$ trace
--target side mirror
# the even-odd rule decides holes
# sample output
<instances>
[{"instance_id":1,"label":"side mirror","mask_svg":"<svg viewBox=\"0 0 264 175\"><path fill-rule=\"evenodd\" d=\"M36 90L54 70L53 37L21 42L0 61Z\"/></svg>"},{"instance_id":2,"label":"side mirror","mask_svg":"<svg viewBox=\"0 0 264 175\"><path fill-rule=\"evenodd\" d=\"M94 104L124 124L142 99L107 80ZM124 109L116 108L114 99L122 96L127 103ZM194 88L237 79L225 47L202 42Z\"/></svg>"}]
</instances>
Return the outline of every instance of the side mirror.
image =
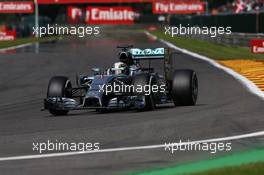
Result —
<instances>
[{"instance_id":1,"label":"side mirror","mask_svg":"<svg viewBox=\"0 0 264 175\"><path fill-rule=\"evenodd\" d=\"M101 71L100 68L92 68L92 70L94 73L94 75L99 75Z\"/></svg>"}]
</instances>

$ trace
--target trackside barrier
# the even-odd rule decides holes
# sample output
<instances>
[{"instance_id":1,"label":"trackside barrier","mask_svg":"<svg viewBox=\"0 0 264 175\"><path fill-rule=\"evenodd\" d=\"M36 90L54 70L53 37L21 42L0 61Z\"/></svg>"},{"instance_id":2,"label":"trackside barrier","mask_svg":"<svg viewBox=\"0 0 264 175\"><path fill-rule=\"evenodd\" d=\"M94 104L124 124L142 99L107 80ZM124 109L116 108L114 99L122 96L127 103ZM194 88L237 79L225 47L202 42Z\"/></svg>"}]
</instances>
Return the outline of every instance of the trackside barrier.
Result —
<instances>
[{"instance_id":1,"label":"trackside barrier","mask_svg":"<svg viewBox=\"0 0 264 175\"><path fill-rule=\"evenodd\" d=\"M217 36L213 38L208 35L191 35L192 38L200 39L208 41L219 44L235 46L242 46L249 47L252 39L264 39L264 34L260 33L259 34L249 33L233 33L230 35L217 35Z\"/></svg>"},{"instance_id":2,"label":"trackside barrier","mask_svg":"<svg viewBox=\"0 0 264 175\"><path fill-rule=\"evenodd\" d=\"M180 24L183 26L216 27L231 27L233 33L230 35L219 35L216 37L212 37L205 35L191 35L191 37L205 40L221 44L228 45L245 46L249 46L251 39L264 39L264 12L260 13L254 13L232 14L210 15L201 15L189 16L175 15L170 17L170 21L169 26L179 26Z\"/></svg>"}]
</instances>

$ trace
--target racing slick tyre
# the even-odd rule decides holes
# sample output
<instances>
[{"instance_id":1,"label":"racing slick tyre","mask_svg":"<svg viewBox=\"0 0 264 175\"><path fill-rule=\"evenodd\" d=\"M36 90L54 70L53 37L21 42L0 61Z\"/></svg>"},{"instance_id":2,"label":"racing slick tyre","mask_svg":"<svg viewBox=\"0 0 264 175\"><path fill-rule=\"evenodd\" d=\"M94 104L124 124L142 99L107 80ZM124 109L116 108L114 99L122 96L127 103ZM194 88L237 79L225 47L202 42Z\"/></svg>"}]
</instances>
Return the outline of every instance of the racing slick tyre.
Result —
<instances>
[{"instance_id":1,"label":"racing slick tyre","mask_svg":"<svg viewBox=\"0 0 264 175\"><path fill-rule=\"evenodd\" d=\"M71 90L70 90L72 86L70 81L67 77L61 76L55 76L50 79L48 86L47 94L47 98L58 97L63 97L70 98L71 96ZM61 110L49 109L49 112L55 116L67 115L66 114L70 111L68 110Z\"/></svg>"},{"instance_id":2,"label":"racing slick tyre","mask_svg":"<svg viewBox=\"0 0 264 175\"><path fill-rule=\"evenodd\" d=\"M139 97L143 97L145 102L143 103L145 103L143 107L137 107L138 109L138 111L142 111L153 110L155 107L155 103L153 97L153 93L150 91L149 95L145 95L148 94L148 93L145 88L146 86L151 85L151 78L150 74L146 73L139 73L141 74L136 74L133 78L133 84L136 90L140 85L142 89L142 92L134 92L134 95ZM151 88L150 86L149 91Z\"/></svg>"},{"instance_id":3,"label":"racing slick tyre","mask_svg":"<svg viewBox=\"0 0 264 175\"><path fill-rule=\"evenodd\" d=\"M198 95L198 81L196 73L192 70L186 69L182 70L175 70L173 75L171 89L171 93L173 101L176 107L177 106L186 106L195 105Z\"/></svg>"}]
</instances>

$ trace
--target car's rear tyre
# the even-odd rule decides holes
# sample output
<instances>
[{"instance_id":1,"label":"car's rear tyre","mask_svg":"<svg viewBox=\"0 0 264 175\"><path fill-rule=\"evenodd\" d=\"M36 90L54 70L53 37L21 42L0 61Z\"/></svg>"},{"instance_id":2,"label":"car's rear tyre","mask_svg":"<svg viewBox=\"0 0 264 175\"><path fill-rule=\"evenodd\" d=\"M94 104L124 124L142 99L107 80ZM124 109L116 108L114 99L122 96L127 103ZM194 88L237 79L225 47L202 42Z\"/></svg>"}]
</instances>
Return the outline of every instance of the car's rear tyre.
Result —
<instances>
[{"instance_id":1,"label":"car's rear tyre","mask_svg":"<svg viewBox=\"0 0 264 175\"><path fill-rule=\"evenodd\" d=\"M72 87L70 80L66 77L62 76L55 76L50 79L47 92L47 98L58 97L63 97L70 98L71 96L71 90L70 90ZM69 111L70 110L61 110L49 109L49 111L52 115L56 116L67 115Z\"/></svg>"},{"instance_id":2,"label":"car's rear tyre","mask_svg":"<svg viewBox=\"0 0 264 175\"><path fill-rule=\"evenodd\" d=\"M186 106L195 105L197 100L198 94L198 81L196 73L192 70L187 69L183 70L175 70L173 75L171 91L172 98L175 105L176 106Z\"/></svg>"},{"instance_id":3,"label":"car's rear tyre","mask_svg":"<svg viewBox=\"0 0 264 175\"><path fill-rule=\"evenodd\" d=\"M149 85L153 85L151 83L151 75L147 73L141 73L136 75L135 75L133 79L133 84L136 90L138 86L141 86L143 90L142 92L134 92L134 95L139 97L143 97L145 101L145 103L144 107L140 108L138 108L138 111L142 111L153 110L155 107L155 103L153 98L153 94L151 90L150 90L149 96L147 91L144 91L145 87ZM151 89L151 87L149 88Z\"/></svg>"}]
</instances>

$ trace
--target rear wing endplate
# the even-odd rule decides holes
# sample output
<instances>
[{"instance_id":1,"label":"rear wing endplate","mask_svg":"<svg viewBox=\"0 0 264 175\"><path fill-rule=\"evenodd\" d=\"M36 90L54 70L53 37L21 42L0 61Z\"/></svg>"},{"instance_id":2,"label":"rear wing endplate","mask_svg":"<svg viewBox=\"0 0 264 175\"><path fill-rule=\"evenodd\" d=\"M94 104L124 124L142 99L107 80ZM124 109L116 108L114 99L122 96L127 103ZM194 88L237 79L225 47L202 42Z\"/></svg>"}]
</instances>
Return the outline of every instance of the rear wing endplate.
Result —
<instances>
[{"instance_id":1,"label":"rear wing endplate","mask_svg":"<svg viewBox=\"0 0 264 175\"><path fill-rule=\"evenodd\" d=\"M173 60L172 58L173 56L169 48L156 48L152 49L150 48L142 49L136 48L132 48L131 47L130 52L132 55L133 60L139 61L142 60L147 60L152 61L150 60L155 60L159 59L164 61L164 69L165 77L167 81L171 80L173 71Z\"/></svg>"}]
</instances>

